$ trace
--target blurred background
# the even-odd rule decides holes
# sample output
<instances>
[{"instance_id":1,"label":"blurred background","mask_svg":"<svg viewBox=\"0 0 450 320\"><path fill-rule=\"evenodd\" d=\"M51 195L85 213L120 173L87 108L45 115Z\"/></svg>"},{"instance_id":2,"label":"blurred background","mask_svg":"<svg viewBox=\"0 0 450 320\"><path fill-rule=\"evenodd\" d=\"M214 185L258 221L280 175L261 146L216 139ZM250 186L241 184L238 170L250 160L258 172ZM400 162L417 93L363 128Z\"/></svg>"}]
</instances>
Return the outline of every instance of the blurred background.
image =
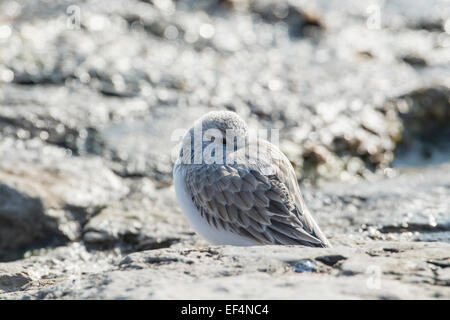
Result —
<instances>
[{"instance_id":1,"label":"blurred background","mask_svg":"<svg viewBox=\"0 0 450 320\"><path fill-rule=\"evenodd\" d=\"M292 162L305 191L305 198L326 233L332 236L349 233L372 239L401 236L417 239L416 231L433 230L419 239L450 239L449 178L450 140L450 3L444 0L420 1L398 0L384 1L180 0L20 1L1 0L0 5L0 260L12 260L39 254L41 249L77 243L91 250L108 249L128 252L198 242L181 216L173 196L171 152L176 143L172 136L173 130L189 127L195 119L212 109L236 110L254 128L280 128L280 146Z\"/></svg>"},{"instance_id":2,"label":"blurred background","mask_svg":"<svg viewBox=\"0 0 450 320\"><path fill-rule=\"evenodd\" d=\"M238 0L190 1L186 0L108 1L4 1L0 8L0 137L26 142L38 139L45 145L62 147L74 156L88 154L101 155L120 176L147 176L170 184L171 164L167 157L173 129L188 126L197 117L212 108L234 110L255 126L281 129L281 146L292 161L301 179L352 179L356 177L370 178L374 173L393 174L392 166L438 163L448 159L449 124L450 26L448 1L346 1L297 1Z\"/></svg>"}]
</instances>

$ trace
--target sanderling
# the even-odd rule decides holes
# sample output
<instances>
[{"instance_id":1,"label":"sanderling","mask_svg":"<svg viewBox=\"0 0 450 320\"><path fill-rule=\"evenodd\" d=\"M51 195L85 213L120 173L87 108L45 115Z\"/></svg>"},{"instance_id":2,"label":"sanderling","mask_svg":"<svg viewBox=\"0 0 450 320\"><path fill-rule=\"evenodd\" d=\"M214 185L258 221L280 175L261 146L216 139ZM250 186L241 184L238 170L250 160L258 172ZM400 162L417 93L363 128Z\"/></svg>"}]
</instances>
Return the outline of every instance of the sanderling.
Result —
<instances>
[{"instance_id":1,"label":"sanderling","mask_svg":"<svg viewBox=\"0 0 450 320\"><path fill-rule=\"evenodd\" d=\"M180 151L173 170L174 183L177 198L183 213L191 226L197 233L213 244L245 246L278 244L283 245L302 245L314 247L328 247L330 244L309 212L302 198L294 170L289 160L274 144L262 139L250 139L246 123L236 113L227 111L214 111L207 114L196 121L183 138Z\"/></svg>"}]
</instances>

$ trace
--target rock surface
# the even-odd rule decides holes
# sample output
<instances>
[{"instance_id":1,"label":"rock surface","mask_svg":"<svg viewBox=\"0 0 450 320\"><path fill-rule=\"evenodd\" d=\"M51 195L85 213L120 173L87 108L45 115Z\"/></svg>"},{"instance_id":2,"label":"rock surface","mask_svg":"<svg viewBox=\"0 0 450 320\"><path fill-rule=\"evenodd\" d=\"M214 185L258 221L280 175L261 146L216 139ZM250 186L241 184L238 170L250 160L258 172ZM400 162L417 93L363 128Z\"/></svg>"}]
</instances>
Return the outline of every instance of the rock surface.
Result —
<instances>
[{"instance_id":1,"label":"rock surface","mask_svg":"<svg viewBox=\"0 0 450 320\"><path fill-rule=\"evenodd\" d=\"M216 299L252 299L354 298L361 299L450 299L448 268L450 257L450 228L448 224L449 164L416 172L402 172L396 177L375 182L362 181L357 184L331 182L322 184L319 189L305 188L305 198L334 247L329 249L317 249L291 246L241 247L212 247L190 231L176 205L172 186L162 192L153 190L147 192L158 194L160 202L156 201L156 208L147 208L136 194L117 204L102 210L84 226L83 236L79 241L63 247L30 252L27 259L0 264L0 298L9 299L160 299L174 298ZM429 213L435 218L430 223Z\"/></svg>"},{"instance_id":2,"label":"rock surface","mask_svg":"<svg viewBox=\"0 0 450 320\"><path fill-rule=\"evenodd\" d=\"M273 246L244 248L240 247L170 248L133 253L110 265L106 270L82 272L78 276L62 279L55 277L52 281L32 280L31 272L7 266L7 274L0 277L0 286L6 293L0 294L1 298L50 299L226 299L231 297L238 299L421 299L450 299L449 277L447 273L450 244L440 243L409 243L380 241L348 243L330 249L317 249L298 247L277 247Z\"/></svg>"},{"instance_id":3,"label":"rock surface","mask_svg":"<svg viewBox=\"0 0 450 320\"><path fill-rule=\"evenodd\" d=\"M28 141L24 144L6 139L4 144L0 145L0 152L2 159L0 166L0 258L5 259L10 255L19 254L24 250L28 248L59 244L78 239L83 225L104 206L120 198L128 193L128 187L102 163L101 159L77 158L68 157L62 152L50 146L44 148L40 141ZM38 151L31 150L33 143Z\"/></svg>"},{"instance_id":4,"label":"rock surface","mask_svg":"<svg viewBox=\"0 0 450 320\"><path fill-rule=\"evenodd\" d=\"M449 298L450 187L450 92L449 85L450 43L449 21L450 7L445 0L421 1L396 0L378 4L371 1L342 1L234 0L161 0L16 1L8 0L0 2L0 299L197 298L372 298ZM171 175L173 155L180 137L196 118L212 109L236 110L253 128L280 129L280 145L295 167L307 204L335 247L325 250L295 247L260 247L250 248L212 247L194 234L181 214L175 198Z\"/></svg>"}]
</instances>

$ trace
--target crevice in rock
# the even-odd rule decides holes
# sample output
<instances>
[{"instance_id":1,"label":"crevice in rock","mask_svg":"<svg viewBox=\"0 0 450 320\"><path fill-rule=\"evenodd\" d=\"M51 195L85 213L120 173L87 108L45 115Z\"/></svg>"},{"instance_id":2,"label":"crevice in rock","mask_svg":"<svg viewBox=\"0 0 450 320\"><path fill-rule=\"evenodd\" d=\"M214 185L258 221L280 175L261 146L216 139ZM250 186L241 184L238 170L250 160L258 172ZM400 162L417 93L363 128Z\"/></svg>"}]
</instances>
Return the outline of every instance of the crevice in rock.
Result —
<instances>
[{"instance_id":1,"label":"crevice in rock","mask_svg":"<svg viewBox=\"0 0 450 320\"><path fill-rule=\"evenodd\" d=\"M71 205L65 205L64 208L65 210L69 211L72 216L73 220L77 221L80 225L81 229L88 223L90 219L91 219L97 215L104 209L108 206L104 205L91 207L83 207Z\"/></svg>"},{"instance_id":2,"label":"crevice in rock","mask_svg":"<svg viewBox=\"0 0 450 320\"><path fill-rule=\"evenodd\" d=\"M446 257L436 260L428 260L427 263L437 266L441 268L450 268L450 257Z\"/></svg>"},{"instance_id":3,"label":"crevice in rock","mask_svg":"<svg viewBox=\"0 0 450 320\"><path fill-rule=\"evenodd\" d=\"M319 261L327 265L328 266L333 267L340 261L345 260L348 258L341 255L328 255L324 256L320 256L315 258L315 260Z\"/></svg>"},{"instance_id":4,"label":"crevice in rock","mask_svg":"<svg viewBox=\"0 0 450 320\"><path fill-rule=\"evenodd\" d=\"M413 223L409 223L406 225L385 225L378 229L382 233L395 233L414 232L429 233L446 231L450 231L450 224L439 224L435 226L428 224Z\"/></svg>"},{"instance_id":5,"label":"crevice in rock","mask_svg":"<svg viewBox=\"0 0 450 320\"><path fill-rule=\"evenodd\" d=\"M100 231L87 229L83 233L84 244L89 251L94 250L105 251L117 248L124 254L128 254L134 252L167 248L171 247L172 245L180 242L181 238L166 238L162 239L143 237L140 233L128 232L116 236L103 233ZM89 232L93 234L88 237L86 236ZM98 237L95 236L95 233L99 233Z\"/></svg>"}]
</instances>

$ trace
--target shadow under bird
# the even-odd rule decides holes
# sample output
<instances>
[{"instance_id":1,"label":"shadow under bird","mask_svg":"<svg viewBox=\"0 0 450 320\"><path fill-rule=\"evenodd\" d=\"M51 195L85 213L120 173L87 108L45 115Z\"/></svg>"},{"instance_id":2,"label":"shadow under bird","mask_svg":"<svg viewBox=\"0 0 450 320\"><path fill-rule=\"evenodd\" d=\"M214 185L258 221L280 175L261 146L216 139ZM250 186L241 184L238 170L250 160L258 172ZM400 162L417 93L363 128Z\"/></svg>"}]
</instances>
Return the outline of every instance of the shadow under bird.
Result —
<instances>
[{"instance_id":1,"label":"shadow under bird","mask_svg":"<svg viewBox=\"0 0 450 320\"><path fill-rule=\"evenodd\" d=\"M216 111L208 113L196 121L183 138L181 148L173 170L174 183L177 198L184 215L194 230L200 235L213 244L222 245L250 246L257 245L301 245L313 247L329 247L330 243L322 232L305 205L299 188L294 170L289 160L275 145L266 140L256 138L251 140L246 122L234 112L224 111Z\"/></svg>"}]
</instances>

